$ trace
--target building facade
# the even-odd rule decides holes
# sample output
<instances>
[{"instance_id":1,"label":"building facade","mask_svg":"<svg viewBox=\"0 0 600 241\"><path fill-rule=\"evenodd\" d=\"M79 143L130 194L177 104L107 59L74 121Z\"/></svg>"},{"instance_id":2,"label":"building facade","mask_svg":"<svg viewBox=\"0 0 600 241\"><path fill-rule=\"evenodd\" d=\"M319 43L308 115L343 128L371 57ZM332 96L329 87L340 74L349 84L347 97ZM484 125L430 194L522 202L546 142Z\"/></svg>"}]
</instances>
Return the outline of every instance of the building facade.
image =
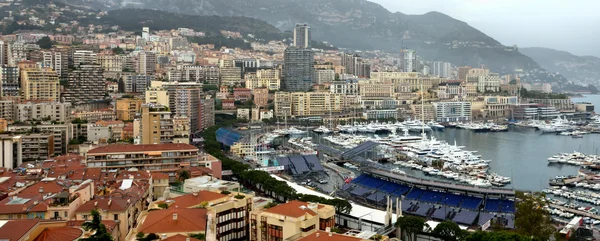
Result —
<instances>
[{"instance_id":1,"label":"building facade","mask_svg":"<svg viewBox=\"0 0 600 241\"><path fill-rule=\"evenodd\" d=\"M472 112L471 107L471 102L437 102L433 104L435 111L435 120L439 122L458 122L471 121Z\"/></svg>"},{"instance_id":2,"label":"building facade","mask_svg":"<svg viewBox=\"0 0 600 241\"><path fill-rule=\"evenodd\" d=\"M74 105L90 103L96 101L102 100L106 98L106 93L102 67L99 65L80 65L79 68L68 73L68 81L62 96L65 102L69 102Z\"/></svg>"},{"instance_id":3,"label":"building facade","mask_svg":"<svg viewBox=\"0 0 600 241\"><path fill-rule=\"evenodd\" d=\"M304 92L309 91L313 84L314 68L314 53L309 49L290 47L284 52L284 82L283 86L287 92Z\"/></svg>"},{"instance_id":4,"label":"building facade","mask_svg":"<svg viewBox=\"0 0 600 241\"><path fill-rule=\"evenodd\" d=\"M26 100L37 100L56 101L60 101L60 88L58 76L56 72L48 68L41 69L37 68L26 68L21 73L21 87L22 97Z\"/></svg>"}]
</instances>

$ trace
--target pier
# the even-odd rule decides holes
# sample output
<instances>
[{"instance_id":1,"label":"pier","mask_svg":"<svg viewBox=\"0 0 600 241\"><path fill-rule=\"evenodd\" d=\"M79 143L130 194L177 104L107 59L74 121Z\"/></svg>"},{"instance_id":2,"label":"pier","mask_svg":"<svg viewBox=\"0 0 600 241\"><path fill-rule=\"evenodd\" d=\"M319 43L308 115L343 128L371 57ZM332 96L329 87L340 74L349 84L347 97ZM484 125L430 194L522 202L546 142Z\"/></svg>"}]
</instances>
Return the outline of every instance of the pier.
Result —
<instances>
[{"instance_id":1,"label":"pier","mask_svg":"<svg viewBox=\"0 0 600 241\"><path fill-rule=\"evenodd\" d=\"M600 215L592 214L587 212L569 208L553 204L549 204L548 203L549 207L553 208L558 209L565 212L569 212L580 216L594 218L592 219L600 220Z\"/></svg>"}]
</instances>

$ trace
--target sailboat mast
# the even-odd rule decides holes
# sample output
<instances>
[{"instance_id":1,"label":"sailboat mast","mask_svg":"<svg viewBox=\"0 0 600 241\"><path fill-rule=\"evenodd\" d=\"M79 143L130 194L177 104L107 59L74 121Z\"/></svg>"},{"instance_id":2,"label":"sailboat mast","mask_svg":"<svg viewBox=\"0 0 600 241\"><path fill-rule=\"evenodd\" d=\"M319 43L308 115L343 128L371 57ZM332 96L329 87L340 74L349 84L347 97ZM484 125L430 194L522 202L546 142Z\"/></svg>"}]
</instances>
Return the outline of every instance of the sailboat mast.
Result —
<instances>
[{"instance_id":1,"label":"sailboat mast","mask_svg":"<svg viewBox=\"0 0 600 241\"><path fill-rule=\"evenodd\" d=\"M422 129L422 135L426 134L425 133L424 128L424 102L423 89L423 85L422 80L423 82L422 78L420 82L421 101L421 115L422 121L421 125Z\"/></svg>"}]
</instances>

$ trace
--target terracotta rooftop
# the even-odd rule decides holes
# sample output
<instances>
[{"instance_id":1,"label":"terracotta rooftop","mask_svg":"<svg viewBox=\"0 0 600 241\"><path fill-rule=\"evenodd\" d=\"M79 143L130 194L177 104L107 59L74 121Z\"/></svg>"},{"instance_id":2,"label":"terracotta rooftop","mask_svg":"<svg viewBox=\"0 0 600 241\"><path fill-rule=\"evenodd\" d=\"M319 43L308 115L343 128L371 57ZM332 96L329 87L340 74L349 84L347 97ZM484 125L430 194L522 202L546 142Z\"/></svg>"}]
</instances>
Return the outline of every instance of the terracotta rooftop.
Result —
<instances>
[{"instance_id":1,"label":"terracotta rooftop","mask_svg":"<svg viewBox=\"0 0 600 241\"><path fill-rule=\"evenodd\" d=\"M169 175L165 173L155 172L151 174L153 180L154 179L169 179Z\"/></svg>"},{"instance_id":2,"label":"terracotta rooftop","mask_svg":"<svg viewBox=\"0 0 600 241\"><path fill-rule=\"evenodd\" d=\"M0 221L0 238L3 240L7 240L11 241L18 240L24 236L28 232L36 225L40 222L40 220L32 219L26 219L22 220L6 220Z\"/></svg>"},{"instance_id":3,"label":"terracotta rooftop","mask_svg":"<svg viewBox=\"0 0 600 241\"><path fill-rule=\"evenodd\" d=\"M203 202L208 202L222 198L227 197L227 195L222 194L214 192L202 190L195 195L193 194L189 194L170 199L174 202L169 208L187 208L194 207L199 205Z\"/></svg>"},{"instance_id":4,"label":"terracotta rooftop","mask_svg":"<svg viewBox=\"0 0 600 241\"><path fill-rule=\"evenodd\" d=\"M112 197L112 198L99 197L88 201L79 207L79 208L75 211L79 213L83 212L88 213L95 209L106 210L115 212L126 211L129 206L133 204L133 200L130 200L130 203L127 202L127 198ZM110 205L108 204L110 200Z\"/></svg>"},{"instance_id":5,"label":"terracotta rooftop","mask_svg":"<svg viewBox=\"0 0 600 241\"><path fill-rule=\"evenodd\" d=\"M104 224L107 230L110 231L114 230L118 225L118 224L116 221L112 220L101 220L102 224ZM88 221L82 220L69 220L71 221L67 221L67 226L76 227L81 227L83 224L84 223Z\"/></svg>"},{"instance_id":6,"label":"terracotta rooftop","mask_svg":"<svg viewBox=\"0 0 600 241\"><path fill-rule=\"evenodd\" d=\"M306 214L309 214L314 216L318 214L312 210L308 208L309 203L296 200L295 200L282 204L280 204L276 206L269 208L263 211L270 213L282 215L290 217L300 217ZM319 205L319 208L324 207L321 205Z\"/></svg>"},{"instance_id":7,"label":"terracotta rooftop","mask_svg":"<svg viewBox=\"0 0 600 241\"><path fill-rule=\"evenodd\" d=\"M179 235L172 236L168 238L161 240L164 241L201 241L201 240L189 237L181 234L177 234Z\"/></svg>"},{"instance_id":8,"label":"terracotta rooftop","mask_svg":"<svg viewBox=\"0 0 600 241\"><path fill-rule=\"evenodd\" d=\"M181 209L175 209L157 210L149 212L138 231L145 233L196 233L205 231L206 227L206 209L195 208L189 209L179 208Z\"/></svg>"},{"instance_id":9,"label":"terracotta rooftop","mask_svg":"<svg viewBox=\"0 0 600 241\"><path fill-rule=\"evenodd\" d=\"M320 240L329 241L360 241L365 240L360 238L335 233L328 233L324 231L318 231L313 233L309 235L299 239L296 241L316 241Z\"/></svg>"},{"instance_id":10,"label":"terracotta rooftop","mask_svg":"<svg viewBox=\"0 0 600 241\"><path fill-rule=\"evenodd\" d=\"M170 143L166 144L145 144L141 145L125 144L113 144L100 147L90 150L87 154L119 153L124 152L130 153L135 152L163 151L197 151L198 149L194 146L187 144L181 144Z\"/></svg>"},{"instance_id":11,"label":"terracotta rooftop","mask_svg":"<svg viewBox=\"0 0 600 241\"><path fill-rule=\"evenodd\" d=\"M51 228L46 228L32 241L67 241L76 240L82 236L83 232L81 229L72 227L49 227Z\"/></svg>"},{"instance_id":12,"label":"terracotta rooftop","mask_svg":"<svg viewBox=\"0 0 600 241\"><path fill-rule=\"evenodd\" d=\"M20 196L22 194L28 195L26 194L42 194L53 193L57 193L61 192L66 189L64 185L60 185L65 183L57 181L40 181L28 187L20 192L19 191Z\"/></svg>"}]
</instances>

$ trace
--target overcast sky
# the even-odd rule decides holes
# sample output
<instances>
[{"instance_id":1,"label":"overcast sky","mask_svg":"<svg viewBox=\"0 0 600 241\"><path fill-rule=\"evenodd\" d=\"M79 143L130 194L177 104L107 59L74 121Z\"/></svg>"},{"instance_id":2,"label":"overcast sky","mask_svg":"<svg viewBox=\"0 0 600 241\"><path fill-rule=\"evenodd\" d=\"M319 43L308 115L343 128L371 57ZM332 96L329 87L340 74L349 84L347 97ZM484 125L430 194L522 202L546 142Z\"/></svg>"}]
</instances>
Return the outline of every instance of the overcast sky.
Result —
<instances>
[{"instance_id":1,"label":"overcast sky","mask_svg":"<svg viewBox=\"0 0 600 241\"><path fill-rule=\"evenodd\" d=\"M577 55L593 55L600 56L600 0L419 0L415 1L395 0L369 0L382 5L392 12L401 12L407 14L421 14L431 11L436 11L444 13L454 18L464 21L505 45L511 45L516 44L520 47L545 47L567 51Z\"/></svg>"}]
</instances>

